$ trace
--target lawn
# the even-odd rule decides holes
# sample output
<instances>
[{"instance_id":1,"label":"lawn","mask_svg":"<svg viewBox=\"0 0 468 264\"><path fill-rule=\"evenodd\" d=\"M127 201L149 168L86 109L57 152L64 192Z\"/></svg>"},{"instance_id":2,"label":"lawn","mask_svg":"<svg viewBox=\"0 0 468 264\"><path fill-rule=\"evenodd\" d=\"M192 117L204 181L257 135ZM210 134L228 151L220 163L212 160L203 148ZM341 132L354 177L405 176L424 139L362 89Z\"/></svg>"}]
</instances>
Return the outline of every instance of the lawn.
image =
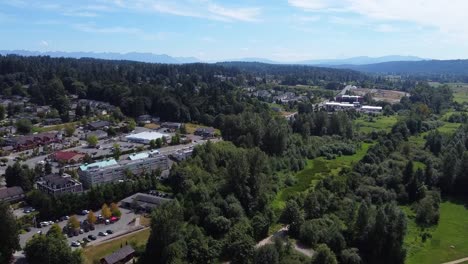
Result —
<instances>
[{"instance_id":1,"label":"lawn","mask_svg":"<svg viewBox=\"0 0 468 264\"><path fill-rule=\"evenodd\" d=\"M423 231L414 223L414 213L408 208L403 208L408 216L408 232L405 238L405 244L408 250L406 264L412 264L425 263L429 264L434 263L441 263L456 260L461 258L468 257L468 228L466 228L468 224L468 210L463 205L447 201L441 204L440 212L441 214L438 226L432 228L427 231L433 236L423 243L420 235Z\"/></svg>"},{"instance_id":2,"label":"lawn","mask_svg":"<svg viewBox=\"0 0 468 264\"><path fill-rule=\"evenodd\" d=\"M359 118L354 121L354 126L357 131L360 131L366 133L370 133L375 130L376 131L383 130L387 132L389 132L395 123L398 121L396 116L392 115L393 116L385 116L371 117L367 116Z\"/></svg>"},{"instance_id":3,"label":"lawn","mask_svg":"<svg viewBox=\"0 0 468 264\"><path fill-rule=\"evenodd\" d=\"M342 168L348 167L362 159L371 145L367 143L363 143L361 148L353 155L339 157L333 160L328 160L323 157L320 157L312 160L308 160L306 167L302 170L296 173L295 177L297 181L293 186L287 187L279 191L275 199L272 204L273 210L279 210L283 209L288 198L293 195L303 192L314 186L318 181L330 175L337 175Z\"/></svg>"},{"instance_id":4,"label":"lawn","mask_svg":"<svg viewBox=\"0 0 468 264\"><path fill-rule=\"evenodd\" d=\"M84 262L85 264L89 264L98 263L101 258L119 249L121 246L126 244L127 241L129 244L138 246L145 245L149 237L150 233L150 229L145 229L121 238L95 246L91 246L87 247L83 250Z\"/></svg>"}]
</instances>

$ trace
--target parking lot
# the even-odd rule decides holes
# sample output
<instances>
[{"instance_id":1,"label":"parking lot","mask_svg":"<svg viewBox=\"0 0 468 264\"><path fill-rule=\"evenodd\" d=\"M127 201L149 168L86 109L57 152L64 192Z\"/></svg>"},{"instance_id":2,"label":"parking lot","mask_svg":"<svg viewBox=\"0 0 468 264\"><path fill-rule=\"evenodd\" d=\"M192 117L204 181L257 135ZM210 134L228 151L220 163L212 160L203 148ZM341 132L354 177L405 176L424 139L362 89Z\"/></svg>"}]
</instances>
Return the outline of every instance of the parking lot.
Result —
<instances>
[{"instance_id":1,"label":"parking lot","mask_svg":"<svg viewBox=\"0 0 468 264\"><path fill-rule=\"evenodd\" d=\"M91 231L71 237L72 238L67 237L67 241L70 246L73 241L82 241L86 237L90 235L94 235L98 238L96 240L89 243L91 245L100 241L111 238L136 229L140 228L139 221L135 221L139 216L132 211L122 208L120 208L122 215L119 221L108 225L102 224L95 224L95 230ZM23 249L27 242L35 235L39 235L38 232L42 230L42 234L46 234L51 226L47 226L40 228L32 227L30 232L25 233L20 235L20 244ZM105 237L99 236L99 232L105 232L112 229L113 233ZM85 220L88 217L85 215L76 215L79 221ZM62 221L57 223L62 229L67 223L67 221ZM101 211L96 211L95 214L99 215Z\"/></svg>"}]
</instances>

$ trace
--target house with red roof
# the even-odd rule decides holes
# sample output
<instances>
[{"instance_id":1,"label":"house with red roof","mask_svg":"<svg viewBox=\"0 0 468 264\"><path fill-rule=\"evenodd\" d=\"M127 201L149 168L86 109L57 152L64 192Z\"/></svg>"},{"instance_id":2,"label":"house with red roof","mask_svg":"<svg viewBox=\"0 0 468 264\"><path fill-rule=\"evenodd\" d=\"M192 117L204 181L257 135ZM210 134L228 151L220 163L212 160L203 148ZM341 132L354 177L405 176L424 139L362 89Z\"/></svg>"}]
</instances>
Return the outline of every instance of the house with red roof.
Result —
<instances>
[{"instance_id":1,"label":"house with red roof","mask_svg":"<svg viewBox=\"0 0 468 264\"><path fill-rule=\"evenodd\" d=\"M69 164L73 164L82 162L85 156L85 154L79 152L73 151L56 151L52 156L53 160L57 162Z\"/></svg>"}]
</instances>

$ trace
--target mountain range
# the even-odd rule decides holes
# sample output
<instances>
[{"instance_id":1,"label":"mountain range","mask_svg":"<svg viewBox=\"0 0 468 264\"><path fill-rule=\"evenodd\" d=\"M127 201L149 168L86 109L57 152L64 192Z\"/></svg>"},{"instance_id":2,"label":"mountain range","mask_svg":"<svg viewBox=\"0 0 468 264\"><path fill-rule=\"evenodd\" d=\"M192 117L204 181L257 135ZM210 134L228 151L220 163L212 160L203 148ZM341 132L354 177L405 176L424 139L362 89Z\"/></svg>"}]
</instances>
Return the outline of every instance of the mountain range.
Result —
<instances>
[{"instance_id":1,"label":"mountain range","mask_svg":"<svg viewBox=\"0 0 468 264\"><path fill-rule=\"evenodd\" d=\"M194 57L174 57L164 54L143 53L137 52L123 53L105 52L101 53L95 52L65 52L57 51L41 52L37 51L15 50L0 50L0 55L14 54L24 56L44 56L57 57L80 58L91 58L111 60L125 60L142 62L155 63L176 64L180 64L200 62L200 60Z\"/></svg>"},{"instance_id":2,"label":"mountain range","mask_svg":"<svg viewBox=\"0 0 468 264\"><path fill-rule=\"evenodd\" d=\"M363 56L344 59L309 60L285 62L280 62L263 58L252 58L254 57L230 59L214 61L203 61L194 57L174 57L164 54L143 53L139 52L122 53L106 52L101 53L97 52L70 52L52 51L46 52L19 50L0 50L0 54L4 55L9 54L15 54L23 56L42 56L59 57L82 58L90 58L114 60L126 60L153 63L158 63L179 64L201 62L209 62L211 63L225 61L234 61L257 62L272 64L290 64L313 65L319 66L342 65L362 65L395 61L420 61L425 59L413 56L403 56L395 55L380 57L373 57Z\"/></svg>"}]
</instances>

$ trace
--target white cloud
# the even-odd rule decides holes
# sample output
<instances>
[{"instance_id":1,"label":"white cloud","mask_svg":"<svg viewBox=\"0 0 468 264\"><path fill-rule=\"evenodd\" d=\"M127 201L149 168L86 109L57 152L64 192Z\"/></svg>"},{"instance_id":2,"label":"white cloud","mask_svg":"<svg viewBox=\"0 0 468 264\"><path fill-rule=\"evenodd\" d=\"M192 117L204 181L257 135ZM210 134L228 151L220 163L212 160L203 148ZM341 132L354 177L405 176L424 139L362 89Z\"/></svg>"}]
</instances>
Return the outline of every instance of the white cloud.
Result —
<instances>
[{"instance_id":1,"label":"white cloud","mask_svg":"<svg viewBox=\"0 0 468 264\"><path fill-rule=\"evenodd\" d=\"M408 22L428 28L436 29L440 33L453 37L459 38L468 39L468 27L466 27L466 10L468 10L468 1L464 0L384 0L345 0L339 1L333 0L329 1L321 0L288 0L289 5L307 12L315 12L335 10L343 10L350 14L357 14L374 21L374 24L383 23L376 26L375 30L383 32L393 32L398 29L388 23L401 22Z\"/></svg>"},{"instance_id":2,"label":"white cloud","mask_svg":"<svg viewBox=\"0 0 468 264\"><path fill-rule=\"evenodd\" d=\"M42 39L39 43L40 46L43 47L48 47L49 45L49 43L47 41L43 40Z\"/></svg>"},{"instance_id":3,"label":"white cloud","mask_svg":"<svg viewBox=\"0 0 468 264\"><path fill-rule=\"evenodd\" d=\"M251 22L260 20L259 18L261 11L261 9L257 7L243 7L225 6L215 3L210 0L185 0L177 1L155 0L110 0L117 7L123 9L127 9L140 12L155 12L179 16L199 18L221 21L230 22L234 21Z\"/></svg>"},{"instance_id":4,"label":"white cloud","mask_svg":"<svg viewBox=\"0 0 468 264\"><path fill-rule=\"evenodd\" d=\"M400 29L392 25L386 24L378 24L374 29L375 31L384 33L399 32L400 30Z\"/></svg>"},{"instance_id":5,"label":"white cloud","mask_svg":"<svg viewBox=\"0 0 468 264\"><path fill-rule=\"evenodd\" d=\"M169 34L163 33L157 33L155 34L146 32L139 28L115 26L111 27L99 27L93 24L73 24L73 28L80 31L88 33L101 34L121 34L132 35L140 38L146 40L160 40L165 38Z\"/></svg>"}]
</instances>

